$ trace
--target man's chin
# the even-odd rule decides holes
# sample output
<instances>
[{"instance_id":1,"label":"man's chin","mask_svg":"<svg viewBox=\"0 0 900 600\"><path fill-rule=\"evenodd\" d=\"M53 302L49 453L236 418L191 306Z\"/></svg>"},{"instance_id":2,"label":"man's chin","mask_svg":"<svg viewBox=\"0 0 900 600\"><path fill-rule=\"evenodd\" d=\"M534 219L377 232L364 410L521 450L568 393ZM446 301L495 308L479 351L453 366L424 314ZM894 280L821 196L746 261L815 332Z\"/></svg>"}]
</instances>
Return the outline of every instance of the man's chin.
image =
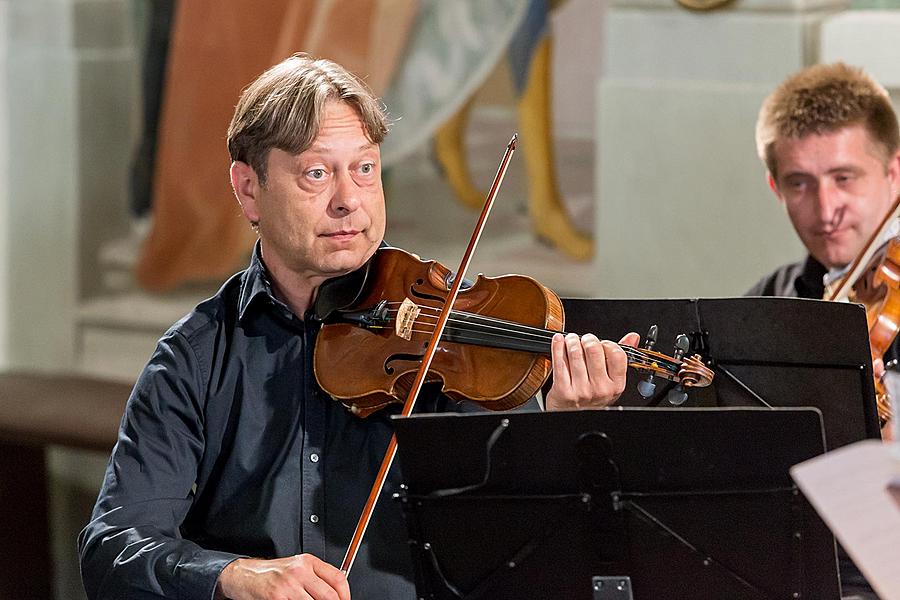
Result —
<instances>
[{"instance_id":1,"label":"man's chin","mask_svg":"<svg viewBox=\"0 0 900 600\"><path fill-rule=\"evenodd\" d=\"M352 253L348 252L336 252L322 265L321 270L333 277L343 275L359 269L368 261L370 254L366 253L356 252Z\"/></svg>"},{"instance_id":2,"label":"man's chin","mask_svg":"<svg viewBox=\"0 0 900 600\"><path fill-rule=\"evenodd\" d=\"M830 248L832 249L825 248L811 254L828 270L841 269L847 266L856 258L856 254L851 254L848 250L844 249Z\"/></svg>"},{"instance_id":3,"label":"man's chin","mask_svg":"<svg viewBox=\"0 0 900 600\"><path fill-rule=\"evenodd\" d=\"M851 262L845 260L841 258L830 258L826 257L825 259L818 259L821 264L829 271L839 271L844 269Z\"/></svg>"}]
</instances>

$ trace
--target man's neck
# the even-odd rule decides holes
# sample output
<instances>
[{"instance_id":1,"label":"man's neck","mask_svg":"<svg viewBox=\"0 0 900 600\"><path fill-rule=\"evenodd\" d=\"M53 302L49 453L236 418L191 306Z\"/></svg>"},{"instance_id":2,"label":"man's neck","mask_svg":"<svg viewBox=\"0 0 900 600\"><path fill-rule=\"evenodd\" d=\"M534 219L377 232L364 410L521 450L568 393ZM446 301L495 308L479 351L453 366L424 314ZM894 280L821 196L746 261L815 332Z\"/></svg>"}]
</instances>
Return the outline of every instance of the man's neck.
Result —
<instances>
[{"instance_id":1,"label":"man's neck","mask_svg":"<svg viewBox=\"0 0 900 600\"><path fill-rule=\"evenodd\" d=\"M319 284L315 284L298 278L295 283L285 282L274 273L271 273L272 280L271 282L273 294L281 301L285 303L296 316L303 318L306 312L312 305L315 299Z\"/></svg>"},{"instance_id":2,"label":"man's neck","mask_svg":"<svg viewBox=\"0 0 900 600\"><path fill-rule=\"evenodd\" d=\"M326 279L320 276L310 277L295 272L279 261L276 256L271 255L267 256L263 248L261 248L261 257L266 270L269 276L272 292L276 298L285 304L298 317L303 318L305 314L313 304L319 287Z\"/></svg>"}]
</instances>

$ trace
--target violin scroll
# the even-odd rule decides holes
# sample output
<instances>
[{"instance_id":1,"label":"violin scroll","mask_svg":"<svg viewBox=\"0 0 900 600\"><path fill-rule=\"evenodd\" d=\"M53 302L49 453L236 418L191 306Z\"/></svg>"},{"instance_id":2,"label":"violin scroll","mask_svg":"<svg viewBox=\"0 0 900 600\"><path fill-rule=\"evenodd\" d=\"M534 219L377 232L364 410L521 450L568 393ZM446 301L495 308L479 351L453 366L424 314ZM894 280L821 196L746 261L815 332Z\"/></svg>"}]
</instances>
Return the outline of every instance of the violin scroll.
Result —
<instances>
[{"instance_id":1,"label":"violin scroll","mask_svg":"<svg viewBox=\"0 0 900 600\"><path fill-rule=\"evenodd\" d=\"M679 393L684 394L683 388L698 387L705 387L711 384L715 373L704 364L701 357L697 354L684 358L690 347L690 338L682 333L676 338L675 351L671 357L652 350L657 341L658 327L654 324L648 331L642 348L626 350L629 355L629 366L647 375L638 384L638 393L645 398L650 398L655 392L657 377L679 383ZM679 402L674 404L683 403L686 393Z\"/></svg>"},{"instance_id":2,"label":"violin scroll","mask_svg":"<svg viewBox=\"0 0 900 600\"><path fill-rule=\"evenodd\" d=\"M642 347L621 346L626 353L629 367L645 375L637 384L638 393L645 399L652 397L656 390L656 379L661 378L678 384L675 390L684 396L680 402L670 402L675 405L680 405L688 397L683 388L698 388L710 386L715 374L703 361L701 356L696 354L683 358L690 348L690 338L682 333L676 339L676 349L672 356L652 350L656 342L657 326L653 324Z\"/></svg>"},{"instance_id":3,"label":"violin scroll","mask_svg":"<svg viewBox=\"0 0 900 600\"><path fill-rule=\"evenodd\" d=\"M684 387L705 387L711 384L713 377L713 372L702 361L700 355L692 355L683 361L678 374L678 380Z\"/></svg>"}]
</instances>

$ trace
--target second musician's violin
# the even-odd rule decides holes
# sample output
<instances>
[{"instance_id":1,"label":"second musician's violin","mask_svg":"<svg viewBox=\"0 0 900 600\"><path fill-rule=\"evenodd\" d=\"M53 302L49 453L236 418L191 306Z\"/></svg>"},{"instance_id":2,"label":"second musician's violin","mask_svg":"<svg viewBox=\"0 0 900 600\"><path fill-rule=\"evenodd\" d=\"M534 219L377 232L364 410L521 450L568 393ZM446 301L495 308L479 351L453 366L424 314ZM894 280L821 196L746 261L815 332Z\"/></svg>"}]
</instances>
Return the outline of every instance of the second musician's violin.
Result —
<instances>
[{"instance_id":1,"label":"second musician's violin","mask_svg":"<svg viewBox=\"0 0 900 600\"><path fill-rule=\"evenodd\" d=\"M433 332L437 317L451 284L452 272L435 261L422 261L399 249L380 248L368 263L359 293L349 306L328 308L315 345L314 370L321 388L363 417L394 401L403 403ZM441 381L443 393L456 400L468 399L492 410L504 410L520 405L536 394L551 373L550 350L552 336L564 328L563 308L559 296L530 277L515 275L489 277L479 275L472 286L460 292L425 381ZM683 358L684 347L674 358L645 348L624 347L631 368L690 387L702 387L710 384L714 373L696 356Z\"/></svg>"},{"instance_id":2,"label":"second musician's violin","mask_svg":"<svg viewBox=\"0 0 900 600\"><path fill-rule=\"evenodd\" d=\"M843 277L826 288L824 299L834 301L847 300L863 304L866 310L872 360L883 360L885 352L890 348L900 329L900 237L892 237L887 243L879 244L893 225L900 214L900 196L893 204ZM877 411L882 425L891 419L892 413L890 398L881 378L875 377L875 386Z\"/></svg>"},{"instance_id":3,"label":"second musician's violin","mask_svg":"<svg viewBox=\"0 0 900 600\"><path fill-rule=\"evenodd\" d=\"M894 237L879 248L870 260L862 274L852 286L848 299L865 305L871 352L873 359L882 359L893 343L900 329L900 238ZM886 423L892 416L890 399L882 380L876 377L875 384L877 410L881 421Z\"/></svg>"}]
</instances>

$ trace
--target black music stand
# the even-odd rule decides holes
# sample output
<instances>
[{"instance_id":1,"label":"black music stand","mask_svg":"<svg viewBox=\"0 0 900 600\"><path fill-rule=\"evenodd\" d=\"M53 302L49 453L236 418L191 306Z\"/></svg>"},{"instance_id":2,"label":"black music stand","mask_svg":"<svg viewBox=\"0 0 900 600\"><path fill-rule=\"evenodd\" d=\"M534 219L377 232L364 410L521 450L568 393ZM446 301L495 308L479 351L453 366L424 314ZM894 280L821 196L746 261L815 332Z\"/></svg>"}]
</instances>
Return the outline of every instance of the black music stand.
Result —
<instances>
[{"instance_id":1,"label":"black music stand","mask_svg":"<svg viewBox=\"0 0 900 600\"><path fill-rule=\"evenodd\" d=\"M651 325L659 325L657 350L671 355L675 337L683 332L691 337L693 349L712 362L715 377L711 387L690 391L683 406L704 407L742 406L817 407L823 414L827 446L830 450L862 439L880 437L876 408L865 312L861 305L792 298L742 297L738 298L629 300L563 299L567 331L583 333L590 331L603 338L617 339L631 330L644 336ZM630 383L618 404L629 406L671 406L667 400L674 385L660 383L651 398L641 398L633 382L637 376L629 373Z\"/></svg>"},{"instance_id":2,"label":"black music stand","mask_svg":"<svg viewBox=\"0 0 900 600\"><path fill-rule=\"evenodd\" d=\"M834 541L830 532L794 486L787 469L825 450L820 415L815 409L658 409L626 408L588 411L423 415L395 419L401 465L407 489L401 496L409 527L418 596L425 599L529 598L578 600L631 598L616 582L630 582L635 600L753 600L795 598L839 599Z\"/></svg>"}]
</instances>

